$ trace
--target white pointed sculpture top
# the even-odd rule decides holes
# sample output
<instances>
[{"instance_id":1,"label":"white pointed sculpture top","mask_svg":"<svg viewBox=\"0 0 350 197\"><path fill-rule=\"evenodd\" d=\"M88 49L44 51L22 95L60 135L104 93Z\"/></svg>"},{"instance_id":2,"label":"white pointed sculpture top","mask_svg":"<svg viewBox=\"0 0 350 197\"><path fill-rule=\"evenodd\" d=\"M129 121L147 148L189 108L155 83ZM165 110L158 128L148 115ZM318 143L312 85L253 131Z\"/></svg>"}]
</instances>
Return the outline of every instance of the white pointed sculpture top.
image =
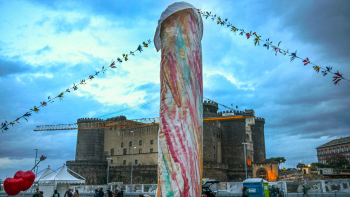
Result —
<instances>
[{"instance_id":1,"label":"white pointed sculpture top","mask_svg":"<svg viewBox=\"0 0 350 197\"><path fill-rule=\"evenodd\" d=\"M198 21L199 29L201 33L200 35L200 39L202 39L203 33L203 22L200 14L199 14L197 9L192 5L186 2L176 2L168 6L168 7L162 14L159 20L158 21L158 25L155 34L154 39L154 43L157 50L158 51L160 50L161 46L160 31L162 22L172 14L178 12L178 11L190 8L194 9L194 13L197 14L198 18L201 21Z\"/></svg>"}]
</instances>

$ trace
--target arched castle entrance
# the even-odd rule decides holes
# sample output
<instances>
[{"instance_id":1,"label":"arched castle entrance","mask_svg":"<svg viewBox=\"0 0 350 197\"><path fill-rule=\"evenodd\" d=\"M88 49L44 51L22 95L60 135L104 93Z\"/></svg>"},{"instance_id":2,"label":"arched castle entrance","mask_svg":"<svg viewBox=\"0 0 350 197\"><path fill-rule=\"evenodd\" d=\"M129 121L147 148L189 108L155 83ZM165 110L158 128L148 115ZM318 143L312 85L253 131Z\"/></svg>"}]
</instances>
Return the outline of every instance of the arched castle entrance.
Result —
<instances>
[{"instance_id":1,"label":"arched castle entrance","mask_svg":"<svg viewBox=\"0 0 350 197\"><path fill-rule=\"evenodd\" d=\"M268 180L268 173L266 169L264 168L259 168L256 172L256 176L257 178L261 178L265 180Z\"/></svg>"}]
</instances>

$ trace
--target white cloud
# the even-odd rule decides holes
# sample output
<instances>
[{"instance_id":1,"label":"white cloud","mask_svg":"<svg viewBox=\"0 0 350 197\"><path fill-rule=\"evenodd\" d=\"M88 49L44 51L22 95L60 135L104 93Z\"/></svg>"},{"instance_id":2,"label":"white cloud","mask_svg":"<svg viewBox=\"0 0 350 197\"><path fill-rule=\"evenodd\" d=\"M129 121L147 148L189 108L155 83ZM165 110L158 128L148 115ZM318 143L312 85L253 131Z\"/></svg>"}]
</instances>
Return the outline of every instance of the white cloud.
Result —
<instances>
[{"instance_id":1,"label":"white cloud","mask_svg":"<svg viewBox=\"0 0 350 197\"><path fill-rule=\"evenodd\" d=\"M34 159L30 158L16 159L11 159L8 157L4 157L6 158L0 158L0 169L9 169L13 168L18 169L24 168L23 167L28 165L29 163L33 164L34 163Z\"/></svg>"}]
</instances>

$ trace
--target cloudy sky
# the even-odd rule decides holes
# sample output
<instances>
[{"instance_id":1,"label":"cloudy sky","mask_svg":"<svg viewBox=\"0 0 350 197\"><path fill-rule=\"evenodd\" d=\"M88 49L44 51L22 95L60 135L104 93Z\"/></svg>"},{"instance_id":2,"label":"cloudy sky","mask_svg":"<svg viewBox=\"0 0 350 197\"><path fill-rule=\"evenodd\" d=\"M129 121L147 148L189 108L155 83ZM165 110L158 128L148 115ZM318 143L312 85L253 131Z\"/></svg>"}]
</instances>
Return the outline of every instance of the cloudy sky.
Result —
<instances>
[{"instance_id":1,"label":"cloudy sky","mask_svg":"<svg viewBox=\"0 0 350 197\"><path fill-rule=\"evenodd\" d=\"M136 49L140 43L153 38L158 20L163 10L174 1L98 1L94 0L8 1L0 1L0 122L12 121L43 101L49 96L54 97L69 87L92 74L103 66L108 66L111 60ZM257 116L266 118L265 133L267 157L284 156L287 160L285 167L292 167L304 158L305 163L316 162L316 147L332 139L349 136L350 98L350 83L344 80L335 86L330 75L323 77L321 73L316 73L310 65L306 66L298 59L291 63L288 56L277 55L261 46L254 46L252 39L248 40L209 20L204 20L203 50L204 96L228 106L232 104L239 106L239 110L254 109ZM84 86L73 92L65 94L63 100L54 102L30 117L0 134L0 178L12 177L17 170L30 170L34 164L35 148L39 149L38 154L49 157L40 165L39 170L51 165L54 170L68 160L74 160L77 131L34 132L35 125L44 125L74 123L80 117L98 117L150 101L158 100L160 88L159 73L160 54L152 46L140 54L105 74L101 74ZM338 71L346 77L350 78L349 56L350 42L348 35L350 31L350 1L296 1L290 2L262 1L238 1L200 0L188 2L198 8L215 13L223 18L228 18L232 24L247 31L255 31L265 39L270 38L275 45L282 40L281 47L297 53L301 57L307 58L321 66L332 66L334 71ZM125 115L129 119L157 117L159 113L159 102L102 117Z\"/></svg>"}]
</instances>

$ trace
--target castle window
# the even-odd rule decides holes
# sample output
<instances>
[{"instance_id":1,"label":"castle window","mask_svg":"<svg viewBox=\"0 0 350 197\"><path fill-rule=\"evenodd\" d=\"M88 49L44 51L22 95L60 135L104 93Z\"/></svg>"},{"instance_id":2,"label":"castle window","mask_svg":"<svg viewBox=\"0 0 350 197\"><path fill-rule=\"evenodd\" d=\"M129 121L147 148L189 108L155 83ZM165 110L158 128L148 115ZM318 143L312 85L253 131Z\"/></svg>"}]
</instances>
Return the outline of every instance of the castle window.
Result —
<instances>
[{"instance_id":1,"label":"castle window","mask_svg":"<svg viewBox=\"0 0 350 197\"><path fill-rule=\"evenodd\" d=\"M327 154L327 150L325 150L325 154Z\"/></svg>"},{"instance_id":2,"label":"castle window","mask_svg":"<svg viewBox=\"0 0 350 197\"><path fill-rule=\"evenodd\" d=\"M123 155L126 155L127 153L127 149L123 149Z\"/></svg>"},{"instance_id":3,"label":"castle window","mask_svg":"<svg viewBox=\"0 0 350 197\"><path fill-rule=\"evenodd\" d=\"M153 140L152 141L151 139L150 144L153 144Z\"/></svg>"},{"instance_id":4,"label":"castle window","mask_svg":"<svg viewBox=\"0 0 350 197\"><path fill-rule=\"evenodd\" d=\"M113 164L113 160L111 160L111 164Z\"/></svg>"},{"instance_id":5,"label":"castle window","mask_svg":"<svg viewBox=\"0 0 350 197\"><path fill-rule=\"evenodd\" d=\"M123 141L121 144L121 147L125 146L124 145Z\"/></svg>"},{"instance_id":6,"label":"castle window","mask_svg":"<svg viewBox=\"0 0 350 197\"><path fill-rule=\"evenodd\" d=\"M321 150L321 155L323 155L323 150Z\"/></svg>"},{"instance_id":7,"label":"castle window","mask_svg":"<svg viewBox=\"0 0 350 197\"><path fill-rule=\"evenodd\" d=\"M349 147L347 145L346 147L346 151L349 151Z\"/></svg>"},{"instance_id":8,"label":"castle window","mask_svg":"<svg viewBox=\"0 0 350 197\"><path fill-rule=\"evenodd\" d=\"M113 156L114 156L114 148L110 150L110 155Z\"/></svg>"},{"instance_id":9,"label":"castle window","mask_svg":"<svg viewBox=\"0 0 350 197\"><path fill-rule=\"evenodd\" d=\"M123 163L123 165L126 165L126 160L124 160Z\"/></svg>"},{"instance_id":10,"label":"castle window","mask_svg":"<svg viewBox=\"0 0 350 197\"><path fill-rule=\"evenodd\" d=\"M336 151L335 147L334 149L333 147L333 153L337 152Z\"/></svg>"},{"instance_id":11,"label":"castle window","mask_svg":"<svg viewBox=\"0 0 350 197\"><path fill-rule=\"evenodd\" d=\"M213 148L215 149L215 145Z\"/></svg>"},{"instance_id":12,"label":"castle window","mask_svg":"<svg viewBox=\"0 0 350 197\"><path fill-rule=\"evenodd\" d=\"M139 145L142 145L142 140L140 140L139 143Z\"/></svg>"},{"instance_id":13,"label":"castle window","mask_svg":"<svg viewBox=\"0 0 350 197\"><path fill-rule=\"evenodd\" d=\"M132 141L130 141L129 144L129 146L132 146Z\"/></svg>"},{"instance_id":14,"label":"castle window","mask_svg":"<svg viewBox=\"0 0 350 197\"><path fill-rule=\"evenodd\" d=\"M342 152L344 152L344 147L341 147Z\"/></svg>"},{"instance_id":15,"label":"castle window","mask_svg":"<svg viewBox=\"0 0 350 197\"><path fill-rule=\"evenodd\" d=\"M329 149L329 153L332 153L332 149Z\"/></svg>"},{"instance_id":16,"label":"castle window","mask_svg":"<svg viewBox=\"0 0 350 197\"><path fill-rule=\"evenodd\" d=\"M142 153L142 149L139 149L139 154L141 154Z\"/></svg>"},{"instance_id":17,"label":"castle window","mask_svg":"<svg viewBox=\"0 0 350 197\"><path fill-rule=\"evenodd\" d=\"M150 153L153 153L153 148L151 148L150 151Z\"/></svg>"},{"instance_id":18,"label":"castle window","mask_svg":"<svg viewBox=\"0 0 350 197\"><path fill-rule=\"evenodd\" d=\"M137 165L138 164L138 160L135 160L135 165Z\"/></svg>"},{"instance_id":19,"label":"castle window","mask_svg":"<svg viewBox=\"0 0 350 197\"><path fill-rule=\"evenodd\" d=\"M339 152L339 147L337 147L337 151L339 154L340 150Z\"/></svg>"}]
</instances>

